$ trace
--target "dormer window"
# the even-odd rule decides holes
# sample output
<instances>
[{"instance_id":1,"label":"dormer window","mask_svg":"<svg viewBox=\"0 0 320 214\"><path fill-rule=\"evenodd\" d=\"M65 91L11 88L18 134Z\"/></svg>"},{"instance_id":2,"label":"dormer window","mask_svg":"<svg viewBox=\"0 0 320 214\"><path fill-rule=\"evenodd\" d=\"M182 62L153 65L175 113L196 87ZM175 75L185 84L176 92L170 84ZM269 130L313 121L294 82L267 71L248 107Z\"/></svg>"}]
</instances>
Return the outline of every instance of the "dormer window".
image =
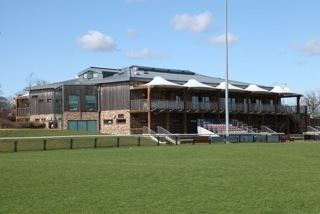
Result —
<instances>
[{"instance_id":1,"label":"dormer window","mask_svg":"<svg viewBox=\"0 0 320 214\"><path fill-rule=\"evenodd\" d=\"M91 79L99 77L97 76L99 75L95 72L91 71L88 72L84 74L84 79Z\"/></svg>"}]
</instances>

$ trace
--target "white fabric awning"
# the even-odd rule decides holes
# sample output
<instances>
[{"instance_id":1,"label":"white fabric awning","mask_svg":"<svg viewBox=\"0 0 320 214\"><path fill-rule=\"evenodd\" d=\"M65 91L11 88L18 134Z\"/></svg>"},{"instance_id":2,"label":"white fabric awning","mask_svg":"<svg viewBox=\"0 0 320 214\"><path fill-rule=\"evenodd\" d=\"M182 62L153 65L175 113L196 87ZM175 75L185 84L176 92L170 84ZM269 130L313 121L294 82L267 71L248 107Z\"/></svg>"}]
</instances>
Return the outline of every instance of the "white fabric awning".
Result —
<instances>
[{"instance_id":1,"label":"white fabric awning","mask_svg":"<svg viewBox=\"0 0 320 214\"><path fill-rule=\"evenodd\" d=\"M294 96L298 96L299 94L289 91L291 90L286 86L276 86L270 91L272 92L280 94L284 96L289 96L287 97Z\"/></svg>"},{"instance_id":2,"label":"white fabric awning","mask_svg":"<svg viewBox=\"0 0 320 214\"><path fill-rule=\"evenodd\" d=\"M245 91L245 90L239 87L235 86L231 84L228 84L228 89L232 91L232 90L235 91ZM218 89L225 90L226 88L226 84L225 82L221 82L218 86L215 87Z\"/></svg>"},{"instance_id":3,"label":"white fabric awning","mask_svg":"<svg viewBox=\"0 0 320 214\"><path fill-rule=\"evenodd\" d=\"M267 90L260 87L256 85L249 85L245 90L249 91L253 93L274 93L272 92Z\"/></svg>"},{"instance_id":4,"label":"white fabric awning","mask_svg":"<svg viewBox=\"0 0 320 214\"><path fill-rule=\"evenodd\" d=\"M190 79L189 81L188 79L188 83L187 81L183 86L190 88L196 89L209 90L207 89L216 90L216 88L212 86L205 84L202 83L194 79Z\"/></svg>"},{"instance_id":5,"label":"white fabric awning","mask_svg":"<svg viewBox=\"0 0 320 214\"><path fill-rule=\"evenodd\" d=\"M271 92L278 93L284 93L284 91L283 87L279 86L274 86L274 87L271 91Z\"/></svg>"},{"instance_id":6,"label":"white fabric awning","mask_svg":"<svg viewBox=\"0 0 320 214\"><path fill-rule=\"evenodd\" d=\"M171 82L159 76L157 76L153 78L153 80L146 84L143 85L145 86L154 87L158 87L175 88L180 88L184 87L184 86Z\"/></svg>"}]
</instances>

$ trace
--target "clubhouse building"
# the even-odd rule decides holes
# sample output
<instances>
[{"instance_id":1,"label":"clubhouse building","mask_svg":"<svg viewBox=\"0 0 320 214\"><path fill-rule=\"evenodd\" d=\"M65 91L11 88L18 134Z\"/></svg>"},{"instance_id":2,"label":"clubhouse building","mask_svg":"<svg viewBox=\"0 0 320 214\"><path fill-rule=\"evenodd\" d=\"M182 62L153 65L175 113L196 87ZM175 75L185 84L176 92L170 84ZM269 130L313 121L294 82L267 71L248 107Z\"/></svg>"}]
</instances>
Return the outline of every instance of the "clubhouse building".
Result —
<instances>
[{"instance_id":1,"label":"clubhouse building","mask_svg":"<svg viewBox=\"0 0 320 214\"><path fill-rule=\"evenodd\" d=\"M197 127L200 120L222 121L225 117L225 84L223 79L206 76L187 70L166 69L140 66L133 66L117 69L90 67L79 73L78 78L41 86L32 87L29 92L29 100L24 102L23 108L17 109L17 114L21 112L29 114L29 121L45 123L47 128L54 128L76 130L86 130L112 134L141 134L145 126L153 131L160 127L172 133L197 133ZM275 131L287 133L300 133L306 129L308 117L306 107L300 105L300 99L302 95L291 92L287 89L279 86L273 87L258 85L235 81L229 81L229 106L230 118L258 129L263 125ZM289 97L295 98L295 106L283 105L282 99Z\"/></svg>"}]
</instances>

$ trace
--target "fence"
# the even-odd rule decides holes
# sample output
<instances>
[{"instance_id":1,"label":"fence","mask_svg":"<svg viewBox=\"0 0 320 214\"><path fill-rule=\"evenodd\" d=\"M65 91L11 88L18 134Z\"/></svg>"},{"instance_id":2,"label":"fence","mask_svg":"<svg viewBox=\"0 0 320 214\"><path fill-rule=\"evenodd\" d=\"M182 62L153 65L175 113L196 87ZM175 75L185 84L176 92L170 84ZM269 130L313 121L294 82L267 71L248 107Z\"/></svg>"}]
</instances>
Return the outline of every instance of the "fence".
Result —
<instances>
[{"instance_id":1,"label":"fence","mask_svg":"<svg viewBox=\"0 0 320 214\"><path fill-rule=\"evenodd\" d=\"M243 134L238 134L230 135L227 139L224 135L217 137L208 135L188 134L170 134L170 136L166 134L154 134L152 135L118 135L120 136L102 135L57 136L35 137L14 137L0 138L0 152L8 152L29 151L40 150L47 151L45 150L66 149L91 148L110 148L129 147L152 146L159 146L171 144L176 145L206 143L206 144L230 142L234 143L247 142L280 142L280 135ZM170 141L166 140L170 138Z\"/></svg>"}]
</instances>

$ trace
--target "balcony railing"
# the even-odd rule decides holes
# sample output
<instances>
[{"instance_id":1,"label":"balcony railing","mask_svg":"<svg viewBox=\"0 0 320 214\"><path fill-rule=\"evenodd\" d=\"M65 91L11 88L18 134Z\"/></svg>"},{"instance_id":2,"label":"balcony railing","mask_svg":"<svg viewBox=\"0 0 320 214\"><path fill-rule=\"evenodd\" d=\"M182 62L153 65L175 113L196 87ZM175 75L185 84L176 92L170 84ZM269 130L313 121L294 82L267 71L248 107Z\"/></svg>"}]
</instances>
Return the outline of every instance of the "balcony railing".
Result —
<instances>
[{"instance_id":1,"label":"balcony railing","mask_svg":"<svg viewBox=\"0 0 320 214\"><path fill-rule=\"evenodd\" d=\"M29 116L30 114L30 107L26 107L24 108L18 108L17 111L17 116Z\"/></svg>"},{"instance_id":2,"label":"balcony railing","mask_svg":"<svg viewBox=\"0 0 320 214\"><path fill-rule=\"evenodd\" d=\"M137 99L135 100L131 100L131 110L147 111L148 110L148 106L147 99Z\"/></svg>"},{"instance_id":3,"label":"balcony railing","mask_svg":"<svg viewBox=\"0 0 320 214\"><path fill-rule=\"evenodd\" d=\"M181 101L159 100L153 99L155 100L151 100L151 111L175 111L198 112L219 112L217 111L224 112L225 110L225 103L207 102L195 102L189 101L185 102ZM293 114L297 113L297 106L278 105L266 104L256 104L234 103L229 103L229 112L234 113L244 113L271 114L275 113L280 114ZM136 111L148 111L148 99L137 99L135 100L131 100L131 110ZM300 113L306 113L306 106L300 106Z\"/></svg>"},{"instance_id":4,"label":"balcony railing","mask_svg":"<svg viewBox=\"0 0 320 214\"><path fill-rule=\"evenodd\" d=\"M189 101L191 102L186 102L186 111L190 111L197 112L199 111L204 112L214 112L218 111L218 104L214 102L193 102Z\"/></svg>"},{"instance_id":5,"label":"balcony railing","mask_svg":"<svg viewBox=\"0 0 320 214\"><path fill-rule=\"evenodd\" d=\"M183 111L184 109L184 103L183 101L179 101L161 100L152 100L151 103L151 110L154 111Z\"/></svg>"}]
</instances>

